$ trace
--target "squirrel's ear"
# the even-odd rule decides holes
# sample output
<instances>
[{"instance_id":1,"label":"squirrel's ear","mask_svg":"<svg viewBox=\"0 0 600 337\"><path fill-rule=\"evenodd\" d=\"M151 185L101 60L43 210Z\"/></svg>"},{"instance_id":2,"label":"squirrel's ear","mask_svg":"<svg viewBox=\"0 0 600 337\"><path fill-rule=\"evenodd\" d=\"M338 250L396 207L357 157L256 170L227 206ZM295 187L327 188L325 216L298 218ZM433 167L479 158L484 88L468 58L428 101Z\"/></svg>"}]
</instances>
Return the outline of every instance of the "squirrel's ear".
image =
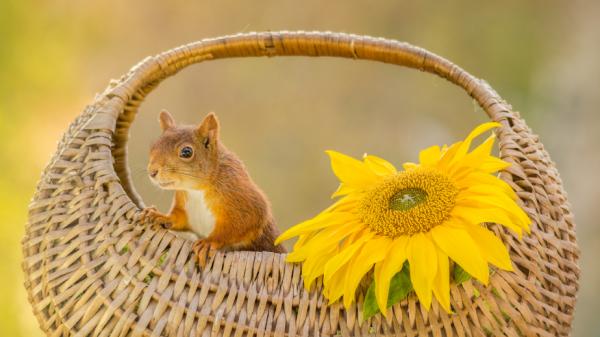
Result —
<instances>
[{"instance_id":1,"label":"squirrel's ear","mask_svg":"<svg viewBox=\"0 0 600 337\"><path fill-rule=\"evenodd\" d=\"M162 131L164 131L171 128L175 126L175 121L172 115L167 110L163 109L160 113L159 117L159 121L160 125Z\"/></svg>"},{"instance_id":2,"label":"squirrel's ear","mask_svg":"<svg viewBox=\"0 0 600 337\"><path fill-rule=\"evenodd\" d=\"M213 112L210 112L203 120L197 128L198 134L202 140L204 147L208 148L215 144L218 138L219 132L219 122L216 116Z\"/></svg>"}]
</instances>

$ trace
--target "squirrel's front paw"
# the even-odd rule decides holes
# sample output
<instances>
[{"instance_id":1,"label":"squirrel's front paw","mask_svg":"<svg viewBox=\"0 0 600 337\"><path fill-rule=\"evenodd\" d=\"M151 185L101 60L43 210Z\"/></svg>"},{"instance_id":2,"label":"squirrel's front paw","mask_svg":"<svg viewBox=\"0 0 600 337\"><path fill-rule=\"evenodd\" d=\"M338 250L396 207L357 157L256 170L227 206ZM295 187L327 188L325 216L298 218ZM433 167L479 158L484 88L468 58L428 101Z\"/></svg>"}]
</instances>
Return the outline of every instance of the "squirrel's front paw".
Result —
<instances>
[{"instance_id":1,"label":"squirrel's front paw","mask_svg":"<svg viewBox=\"0 0 600 337\"><path fill-rule=\"evenodd\" d=\"M139 216L139 221L145 224L155 226L159 226L163 228L167 229L172 227L172 223L168 216L161 213L153 206L146 208L142 210Z\"/></svg>"},{"instance_id":2,"label":"squirrel's front paw","mask_svg":"<svg viewBox=\"0 0 600 337\"><path fill-rule=\"evenodd\" d=\"M199 239L193 244L192 249L196 255L198 259L198 263L200 267L204 268L209 260L213 257L221 246L217 243L204 238L201 239Z\"/></svg>"}]
</instances>

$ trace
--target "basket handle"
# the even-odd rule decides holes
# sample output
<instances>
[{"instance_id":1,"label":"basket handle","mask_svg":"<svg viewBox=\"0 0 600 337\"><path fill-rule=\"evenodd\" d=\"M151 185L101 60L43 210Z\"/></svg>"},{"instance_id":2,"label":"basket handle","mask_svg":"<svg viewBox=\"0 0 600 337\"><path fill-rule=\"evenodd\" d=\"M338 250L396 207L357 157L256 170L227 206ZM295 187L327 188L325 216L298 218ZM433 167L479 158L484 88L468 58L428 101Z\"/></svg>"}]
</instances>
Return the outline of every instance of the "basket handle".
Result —
<instances>
[{"instance_id":1,"label":"basket handle","mask_svg":"<svg viewBox=\"0 0 600 337\"><path fill-rule=\"evenodd\" d=\"M449 61L424 49L399 41L373 37L329 32L281 32L247 33L208 39L181 46L146 59L134 67L115 85L109 88L105 94L109 98L118 97L124 105L112 110L119 114L115 129L113 155L115 162L115 170L126 192L139 207L143 207L143 203L132 184L126 158L126 146L130 127L141 101L163 80L190 65L208 60L238 57L265 56L328 56L370 60L404 66L435 74L450 81L465 90L481 107L493 121L500 122L503 126L499 132L513 132L513 120L521 120L508 104L484 81L476 78Z\"/></svg>"}]
</instances>

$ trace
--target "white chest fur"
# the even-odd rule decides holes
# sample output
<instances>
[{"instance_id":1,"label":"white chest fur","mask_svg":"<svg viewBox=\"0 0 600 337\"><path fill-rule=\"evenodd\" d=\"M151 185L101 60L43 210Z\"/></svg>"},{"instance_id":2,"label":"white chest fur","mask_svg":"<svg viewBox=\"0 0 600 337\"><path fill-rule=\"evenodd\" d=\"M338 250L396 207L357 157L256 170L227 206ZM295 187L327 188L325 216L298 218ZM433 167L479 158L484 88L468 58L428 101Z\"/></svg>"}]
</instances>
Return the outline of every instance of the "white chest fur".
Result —
<instances>
[{"instance_id":1,"label":"white chest fur","mask_svg":"<svg viewBox=\"0 0 600 337\"><path fill-rule=\"evenodd\" d=\"M206 237L213 231L215 224L215 219L214 215L208 207L207 208L204 191L200 190L186 190L187 198L185 206L189 224L193 232L194 232L198 235Z\"/></svg>"}]
</instances>

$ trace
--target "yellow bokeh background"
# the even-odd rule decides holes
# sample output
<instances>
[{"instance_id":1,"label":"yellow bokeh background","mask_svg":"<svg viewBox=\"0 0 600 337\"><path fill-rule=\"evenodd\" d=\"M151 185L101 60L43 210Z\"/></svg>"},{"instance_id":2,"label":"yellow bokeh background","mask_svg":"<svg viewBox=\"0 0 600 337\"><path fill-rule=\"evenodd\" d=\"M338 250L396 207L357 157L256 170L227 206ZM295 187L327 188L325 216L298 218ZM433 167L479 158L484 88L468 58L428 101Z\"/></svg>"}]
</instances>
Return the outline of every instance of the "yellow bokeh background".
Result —
<instances>
[{"instance_id":1,"label":"yellow bokeh background","mask_svg":"<svg viewBox=\"0 0 600 337\"><path fill-rule=\"evenodd\" d=\"M0 0L0 219L0 336L42 336L28 303L23 285L20 244L27 216L27 206L41 173L64 130L111 78L117 78L144 57L198 39L248 31L277 30L329 30L381 36L411 42L446 57L488 82L520 112L544 143L559 168L575 212L581 255L582 278L574 328L575 336L595 335L600 329L594 307L600 298L600 227L594 222L599 216L600 125L600 43L599 1L510 0L499 2L466 1L400 1L354 2L338 0L322 1L161 1L64 1ZM168 107L181 122L196 123L209 111L215 111L221 119L223 141L243 158L256 182L268 193L281 229L309 217L327 205L336 184L323 151L330 148L359 157L364 152L380 155L394 162L414 161L419 149L433 144L456 141L475 125L486 120L484 113L462 92L441 79L415 71L387 65L339 59L263 58L213 61L194 66L166 81L146 100L132 129L130 165L136 187L147 203L165 208L171 195L150 185L144 171L149 145L158 134L157 112Z\"/></svg>"}]
</instances>

